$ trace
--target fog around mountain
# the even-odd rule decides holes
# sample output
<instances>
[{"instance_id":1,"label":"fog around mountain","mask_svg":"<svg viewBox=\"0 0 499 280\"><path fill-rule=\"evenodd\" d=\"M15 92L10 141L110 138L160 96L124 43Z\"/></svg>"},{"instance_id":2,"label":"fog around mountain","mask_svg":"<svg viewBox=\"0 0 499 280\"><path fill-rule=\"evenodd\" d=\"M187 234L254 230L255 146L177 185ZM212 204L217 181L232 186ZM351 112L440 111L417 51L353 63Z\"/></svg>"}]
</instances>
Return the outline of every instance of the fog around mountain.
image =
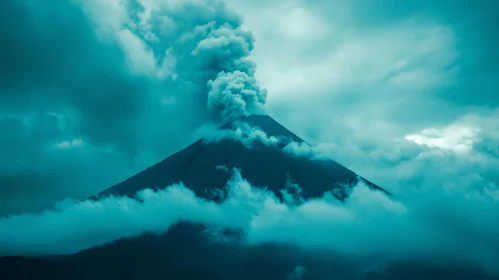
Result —
<instances>
[{"instance_id":1,"label":"fog around mountain","mask_svg":"<svg viewBox=\"0 0 499 280\"><path fill-rule=\"evenodd\" d=\"M290 144L297 147L309 145L267 116L255 115L214 130L203 129L201 133L208 136L161 162L91 198L83 201L62 201L54 209L35 214L16 215L0 219L0 253L4 256L39 256L62 255L86 256L85 250L96 257L81 257L86 262L93 263L109 250L135 248L126 242L147 242L149 234L159 235L158 244L169 243L175 234L191 236L193 231L199 233L192 237L217 246L234 246L250 251L270 243L282 248L291 245L309 253L315 250L324 250L330 259L333 255L356 259L357 266L349 268L345 277L369 277L371 265L379 275L390 275L390 268L402 261L416 266L408 269L421 272L420 264L436 269L444 269L442 273L448 277L455 274L449 268L457 265L465 268L466 273L480 277L497 275L495 233L499 232L499 227L488 223L496 214L498 204L490 197L478 194L467 196L455 191L451 193L436 190L392 195L330 159L317 157L313 154L291 153ZM146 255L134 265L140 267L151 258L162 259L165 255L157 252L150 256L144 248ZM201 230L194 230L178 225L186 222L203 226ZM129 262L129 256L111 255L116 263ZM83 268L76 264L66 275L72 275ZM450 205L462 205L461 211L446 208ZM192 264L192 271L202 271L202 266ZM55 263L59 265L74 258L70 256ZM437 276L430 270L422 273L427 277ZM467 230L455 230L455 226L469 226ZM249 265L247 260L241 260L236 266ZM221 278L220 271L212 268L211 272ZM186 246L181 243L172 245L171 249ZM4 268L13 259L6 258ZM447 223L439 221L445 216ZM258 277L271 277L265 273ZM212 248L214 256L219 254Z\"/></svg>"},{"instance_id":2,"label":"fog around mountain","mask_svg":"<svg viewBox=\"0 0 499 280\"><path fill-rule=\"evenodd\" d=\"M286 1L193 0L61 1L0 0L0 171L0 256L0 272L14 279L113 279L153 279L166 275L186 279L332 279L447 279L497 279L499 225L497 221L499 210L499 141L497 27L496 1L388 1L381 5L368 1ZM189 220L197 226L175 225Z\"/></svg>"}]
</instances>

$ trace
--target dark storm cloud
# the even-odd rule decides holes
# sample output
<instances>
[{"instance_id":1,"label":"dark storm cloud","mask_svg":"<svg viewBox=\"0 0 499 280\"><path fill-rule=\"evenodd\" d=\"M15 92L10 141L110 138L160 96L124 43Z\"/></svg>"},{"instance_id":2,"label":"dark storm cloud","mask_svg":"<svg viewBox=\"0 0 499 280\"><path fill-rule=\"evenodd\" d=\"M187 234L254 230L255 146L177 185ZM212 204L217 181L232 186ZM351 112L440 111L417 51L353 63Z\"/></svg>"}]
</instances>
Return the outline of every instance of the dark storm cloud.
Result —
<instances>
[{"instance_id":1,"label":"dark storm cloud","mask_svg":"<svg viewBox=\"0 0 499 280\"><path fill-rule=\"evenodd\" d=\"M226 8L223 3L216 1L175 3L171 5L150 2L145 6L137 1L120 2L106 1L53 1L49 3L27 0L23 1L1 1L0 6L0 35L2 39L0 54L0 126L4 133L0 136L2 160L0 171L9 196L1 195L3 208L0 213L29 208L30 202L26 196L31 188L41 190L38 204L46 206L57 197L63 195L76 196L89 195L166 156L187 144L190 134L202 123L209 120L222 120L248 114L265 104L266 90L260 89L254 77L255 65L246 58L254 46L252 34L242 30L240 17ZM82 182L68 189L67 183L74 180Z\"/></svg>"}]
</instances>

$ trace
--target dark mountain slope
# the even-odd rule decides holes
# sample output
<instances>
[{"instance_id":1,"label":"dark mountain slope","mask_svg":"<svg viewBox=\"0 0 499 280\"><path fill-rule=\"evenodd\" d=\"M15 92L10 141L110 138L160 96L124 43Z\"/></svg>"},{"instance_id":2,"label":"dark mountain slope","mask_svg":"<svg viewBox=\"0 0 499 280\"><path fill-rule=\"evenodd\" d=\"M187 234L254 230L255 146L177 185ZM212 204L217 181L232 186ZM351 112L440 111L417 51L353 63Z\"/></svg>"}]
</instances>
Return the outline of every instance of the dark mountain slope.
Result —
<instances>
[{"instance_id":1,"label":"dark mountain slope","mask_svg":"<svg viewBox=\"0 0 499 280\"><path fill-rule=\"evenodd\" d=\"M192 227L176 226L163 236L147 235L135 238L120 240L113 243L83 251L73 255L32 258L9 257L0 259L0 279L5 280L151 280L159 279L178 280L231 280L235 279L246 280L328 280L333 279L356 280L418 280L422 279L435 280L447 279L460 280L492 280L497 279L471 267L432 266L422 263L405 262L394 264L383 271L374 270L366 271L372 265L370 261L318 250L306 250L288 245L267 244L258 246L247 246L237 243L210 243ZM299 266L306 268L306 273L300 278L292 277L292 272Z\"/></svg>"},{"instance_id":2,"label":"dark mountain slope","mask_svg":"<svg viewBox=\"0 0 499 280\"><path fill-rule=\"evenodd\" d=\"M279 191L285 187L289 178L303 189L302 196L306 198L320 196L326 191L343 184L351 185L356 183L358 175L332 160L326 161L313 161L305 157L298 157L283 152L281 147L268 147L256 141L251 149L246 148L240 141L226 139L216 143L206 143L201 139L185 149L128 179L104 191L99 195L125 195L132 196L138 191L144 188L161 188L177 182L182 182L199 196L205 197L209 194L210 190L223 188L232 174L216 168L222 165L229 169L236 168L241 169L243 177L256 186L261 187L265 186L279 195ZM267 115L253 115L239 119L266 132L268 136L283 136L298 142L304 141ZM380 189L372 183L366 182L373 188ZM233 125L229 123L221 128L228 128Z\"/></svg>"}]
</instances>

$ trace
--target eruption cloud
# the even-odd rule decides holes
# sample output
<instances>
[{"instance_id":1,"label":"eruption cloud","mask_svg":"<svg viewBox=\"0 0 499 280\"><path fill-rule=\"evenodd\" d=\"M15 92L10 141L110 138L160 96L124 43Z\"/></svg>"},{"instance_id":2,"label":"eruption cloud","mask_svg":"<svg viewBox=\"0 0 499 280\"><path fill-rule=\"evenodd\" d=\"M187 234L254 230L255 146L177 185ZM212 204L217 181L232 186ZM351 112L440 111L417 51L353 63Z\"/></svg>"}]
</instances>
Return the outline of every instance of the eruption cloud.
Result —
<instances>
[{"instance_id":1,"label":"eruption cloud","mask_svg":"<svg viewBox=\"0 0 499 280\"><path fill-rule=\"evenodd\" d=\"M227 122L238 118L238 117L250 115L250 112L261 112L266 101L267 91L264 89L260 89L255 78L251 76L247 73L237 70L230 73L220 72L215 80L210 80L208 83L210 90L208 97L208 108L213 111L219 112L223 121Z\"/></svg>"},{"instance_id":2,"label":"eruption cloud","mask_svg":"<svg viewBox=\"0 0 499 280\"><path fill-rule=\"evenodd\" d=\"M133 26L128 27L131 32L146 42L154 57L156 70L163 79L179 84L193 84L198 88L201 100L205 101L206 109L215 120L225 122L263 110L266 102L267 90L261 88L255 78L256 64L247 58L254 47L254 38L250 32L241 29L242 19L226 8L225 4L220 1L188 1L183 4L166 4L146 13L137 13L138 19Z\"/></svg>"},{"instance_id":3,"label":"eruption cloud","mask_svg":"<svg viewBox=\"0 0 499 280\"><path fill-rule=\"evenodd\" d=\"M87 197L185 147L194 131L207 122L218 123L265 110L267 91L260 87L255 77L256 65L249 57L256 43L252 33L242 28L242 17L229 9L223 1L213 0L162 1L156 0L99 1L65 0L41 4L37 1L0 1L0 32L3 36L0 69L4 74L0 79L0 129L11 133L0 136L0 165L5 167L0 172L0 183L9 195L0 195L0 215L42 210L64 197L82 198ZM39 191L45 194L30 200L33 193ZM67 142L79 145L59 145Z\"/></svg>"},{"instance_id":4,"label":"eruption cloud","mask_svg":"<svg viewBox=\"0 0 499 280\"><path fill-rule=\"evenodd\" d=\"M255 78L256 64L248 58L256 45L252 33L242 29L242 18L217 0L150 1L136 0L122 1L78 0L37 2L36 1L0 1L0 30L5 39L2 43L6 51L0 52L1 68L5 74L0 80L1 128L9 133L0 136L0 164L9 168L0 171L0 181L8 196L0 197L3 213L23 212L28 205L68 195L85 196L111 183L90 181L107 178L114 183L109 167L120 173L126 168L122 163L141 158L146 165L181 147L194 130L207 121L226 122L265 110L267 94ZM499 191L496 183L482 184L483 179L478 172L467 177L453 171L466 166L476 170L481 167L480 162L495 163L498 153L493 122L480 146L468 143L477 132L473 130L462 130L462 139L452 137L436 137L431 129L406 138L420 145L465 153L482 148L495 157L457 158L452 161L422 161L415 167L429 165L436 168L390 169L388 176L396 179L398 173L419 173L422 184L402 180L393 197L371 189L361 181L347 190L349 197L339 202L332 191L311 199L300 198L300 187L295 184L284 186L282 200L267 190L253 186L243 178L240 171L217 166L220 172L233 172L221 201L211 201L198 197L181 183L160 190L144 189L133 198L112 196L93 200L65 200L55 205L55 209L0 217L0 256L32 256L73 253L110 243L121 238L130 239L147 233L160 234L171 231L180 221L204 225L216 243L235 241L225 230L241 232L237 244L250 249L266 243L292 244L302 248L332 251L369 260L373 255L387 263L399 262L441 264L452 267L475 266L499 277L499 223L495 222L499 211ZM278 147L286 153L315 160L326 159L321 150L306 143L269 135L259 128L236 122L234 129L221 129L205 126L199 130L206 142L228 139L240 141L249 149L258 141L269 147ZM303 279L313 272L313 265L298 263L287 279ZM458 180L477 180L476 189L467 187ZM330 267L329 258L319 259ZM485 170L494 177L496 169ZM66 166L70 166L78 172L69 172ZM376 172L387 171L377 165ZM372 142L367 136L361 143ZM45 209L42 202L36 209Z\"/></svg>"}]
</instances>

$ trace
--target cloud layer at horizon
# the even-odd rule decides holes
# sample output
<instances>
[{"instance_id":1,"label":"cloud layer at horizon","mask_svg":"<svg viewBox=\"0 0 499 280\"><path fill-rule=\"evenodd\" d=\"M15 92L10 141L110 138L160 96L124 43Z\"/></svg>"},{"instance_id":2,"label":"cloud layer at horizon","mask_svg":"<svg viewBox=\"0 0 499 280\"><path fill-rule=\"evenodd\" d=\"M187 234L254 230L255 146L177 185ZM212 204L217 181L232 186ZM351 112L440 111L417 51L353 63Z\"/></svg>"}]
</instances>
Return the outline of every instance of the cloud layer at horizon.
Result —
<instances>
[{"instance_id":1,"label":"cloud layer at horizon","mask_svg":"<svg viewBox=\"0 0 499 280\"><path fill-rule=\"evenodd\" d=\"M206 224L244 229L249 245L271 241L295 243L305 247L324 247L350 254L366 254L377 250L394 259L425 257L475 265L492 271L498 258L499 167L499 57L497 51L498 4L493 0L472 4L462 0L412 1L387 0L382 6L372 1L295 1L190 0L68 1L0 0L1 69L0 86L0 226L0 251L24 254L52 252L56 247L68 252L151 230L165 230L179 220L189 220ZM46 211L39 215L28 213L41 210L66 197L81 198L92 195L183 148L217 124L262 109L312 145L291 142L286 151L313 158L330 157L397 196L396 202L360 186L343 206L326 197L295 206L274 200L269 194L253 188L239 176L232 183L237 191L227 203L219 206L196 198L180 185L161 192L143 191L145 204L126 198L59 204L60 212ZM212 135L211 142L228 137L242 141L249 149L255 140L274 146L283 139L269 137L257 129L241 126L239 131ZM76 227L64 228L74 216L84 217ZM168 220L160 220L150 213L171 213ZM29 238L33 228L44 234L38 239ZM62 227L58 233L45 225L53 222ZM87 227L90 220L100 227Z\"/></svg>"},{"instance_id":2,"label":"cloud layer at horizon","mask_svg":"<svg viewBox=\"0 0 499 280\"><path fill-rule=\"evenodd\" d=\"M163 190L147 189L139 192L135 198L109 196L96 201L88 200L80 202L64 201L58 204L57 209L35 214L23 214L0 219L0 255L29 255L66 254L101 245L123 238L135 237L145 233L162 234L180 221L203 224L214 230L210 231L221 243L220 229L243 230L242 241L248 247L272 242L285 245L289 243L310 249L328 249L334 252L362 258L375 254L387 264L402 260L423 260L429 264L468 265L479 267L492 274L499 274L496 265L499 245L495 237L499 232L498 224L489 224L499 209L498 198L464 190L451 192L435 189L408 193L396 200L368 187L362 182L348 191L352 192L347 200L340 202L329 192L324 193L323 197L306 200L297 198L281 201L268 191L252 187L241 175L238 170L234 170L233 176L224 190L225 199L218 203L196 197L193 192L182 185L173 185ZM461 205L461 209L449 209L446 205ZM37 238L32 238L32 232L37 232ZM290 191L283 187L283 192ZM421 199L413 199L415 195Z\"/></svg>"}]
</instances>

